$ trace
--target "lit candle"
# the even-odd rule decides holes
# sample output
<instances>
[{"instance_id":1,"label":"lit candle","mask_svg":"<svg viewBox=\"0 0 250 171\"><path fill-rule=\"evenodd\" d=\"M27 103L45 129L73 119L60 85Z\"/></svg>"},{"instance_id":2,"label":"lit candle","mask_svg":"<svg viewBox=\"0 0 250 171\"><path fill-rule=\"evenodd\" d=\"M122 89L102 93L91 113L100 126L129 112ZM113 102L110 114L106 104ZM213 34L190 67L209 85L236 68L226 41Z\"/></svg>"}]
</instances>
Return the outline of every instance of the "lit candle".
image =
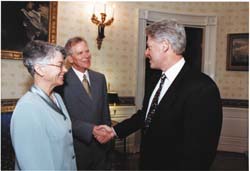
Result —
<instances>
[{"instance_id":1,"label":"lit candle","mask_svg":"<svg viewBox=\"0 0 250 171\"><path fill-rule=\"evenodd\" d=\"M95 2L93 5L93 14L95 14Z\"/></svg>"},{"instance_id":2,"label":"lit candle","mask_svg":"<svg viewBox=\"0 0 250 171\"><path fill-rule=\"evenodd\" d=\"M115 6L113 3L112 10L113 10L112 13L112 18L114 18L114 14Z\"/></svg>"},{"instance_id":3,"label":"lit candle","mask_svg":"<svg viewBox=\"0 0 250 171\"><path fill-rule=\"evenodd\" d=\"M93 3L93 14L95 14L95 0L93 0L92 5Z\"/></svg>"}]
</instances>

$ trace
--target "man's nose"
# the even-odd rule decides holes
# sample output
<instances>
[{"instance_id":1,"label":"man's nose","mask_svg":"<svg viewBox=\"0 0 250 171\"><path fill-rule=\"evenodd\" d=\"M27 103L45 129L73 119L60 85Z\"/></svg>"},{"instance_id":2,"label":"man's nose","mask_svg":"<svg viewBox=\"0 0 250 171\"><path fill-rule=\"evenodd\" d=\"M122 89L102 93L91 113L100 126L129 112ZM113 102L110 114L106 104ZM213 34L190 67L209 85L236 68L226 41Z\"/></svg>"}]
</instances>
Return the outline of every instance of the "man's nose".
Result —
<instances>
[{"instance_id":1,"label":"man's nose","mask_svg":"<svg viewBox=\"0 0 250 171\"><path fill-rule=\"evenodd\" d=\"M147 48L144 53L144 54L146 58L149 57L149 53L148 48Z\"/></svg>"}]
</instances>

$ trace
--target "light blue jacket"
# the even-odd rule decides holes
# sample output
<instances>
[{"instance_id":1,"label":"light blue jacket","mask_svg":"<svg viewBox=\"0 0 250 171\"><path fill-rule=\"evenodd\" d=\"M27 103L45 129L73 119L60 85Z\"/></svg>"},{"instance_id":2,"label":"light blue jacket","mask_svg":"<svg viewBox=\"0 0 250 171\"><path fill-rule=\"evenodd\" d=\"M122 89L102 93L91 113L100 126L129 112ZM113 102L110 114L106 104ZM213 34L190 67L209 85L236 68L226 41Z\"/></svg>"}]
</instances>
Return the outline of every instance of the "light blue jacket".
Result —
<instances>
[{"instance_id":1,"label":"light blue jacket","mask_svg":"<svg viewBox=\"0 0 250 171\"><path fill-rule=\"evenodd\" d=\"M43 101L38 95L31 92L27 92L18 102L12 116L11 121L11 137L16 157L15 170L76 170L76 165L72 134L71 121L67 111L63 102L60 96L55 93L55 96L62 109L61 109L66 116L66 120L65 121L63 115L59 114Z\"/></svg>"}]
</instances>

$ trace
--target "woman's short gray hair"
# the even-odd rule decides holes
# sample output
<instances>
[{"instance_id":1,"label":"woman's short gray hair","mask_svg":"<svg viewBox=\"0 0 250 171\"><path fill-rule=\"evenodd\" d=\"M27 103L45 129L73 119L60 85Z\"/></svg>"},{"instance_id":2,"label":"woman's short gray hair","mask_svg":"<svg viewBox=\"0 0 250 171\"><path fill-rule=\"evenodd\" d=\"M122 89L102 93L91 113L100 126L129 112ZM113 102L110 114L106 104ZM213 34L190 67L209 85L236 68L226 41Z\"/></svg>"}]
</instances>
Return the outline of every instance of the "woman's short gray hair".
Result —
<instances>
[{"instance_id":1,"label":"woman's short gray hair","mask_svg":"<svg viewBox=\"0 0 250 171\"><path fill-rule=\"evenodd\" d=\"M65 59L66 56L65 51L63 47L46 42L38 40L34 40L34 41L29 42L25 47L23 51L23 61L24 65L27 69L29 73L33 76L34 76L35 71L34 66L37 64L47 64L51 61L50 60L54 58L56 52L60 52Z\"/></svg>"},{"instance_id":2,"label":"woman's short gray hair","mask_svg":"<svg viewBox=\"0 0 250 171\"><path fill-rule=\"evenodd\" d=\"M171 45L173 49L176 54L180 55L185 51L186 45L186 35L185 30L183 25L174 20L161 20L163 21L156 22L146 27L146 35L151 37L156 40L159 41L167 40Z\"/></svg>"}]
</instances>

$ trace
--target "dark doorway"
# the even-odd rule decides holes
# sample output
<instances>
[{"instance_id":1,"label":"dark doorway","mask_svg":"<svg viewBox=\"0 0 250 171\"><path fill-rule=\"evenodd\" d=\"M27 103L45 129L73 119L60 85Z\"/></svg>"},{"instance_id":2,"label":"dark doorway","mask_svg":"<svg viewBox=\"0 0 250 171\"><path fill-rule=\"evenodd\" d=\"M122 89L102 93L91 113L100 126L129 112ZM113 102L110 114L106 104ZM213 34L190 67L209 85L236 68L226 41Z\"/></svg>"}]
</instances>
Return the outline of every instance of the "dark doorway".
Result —
<instances>
[{"instance_id":1,"label":"dark doorway","mask_svg":"<svg viewBox=\"0 0 250 171\"><path fill-rule=\"evenodd\" d=\"M187 42L186 49L184 53L183 54L184 57L186 62L193 68L194 68L200 71L202 70L202 47L203 29L201 28L199 28L185 27Z\"/></svg>"},{"instance_id":2,"label":"dark doorway","mask_svg":"<svg viewBox=\"0 0 250 171\"><path fill-rule=\"evenodd\" d=\"M186 49L184 53L183 54L185 60L191 67L200 71L202 70L202 47L203 33L203 29L201 28L185 27L187 42ZM150 68L149 58L146 58L145 63L145 91L147 91L147 86L152 77L159 77L159 76L161 73L161 71L153 69Z\"/></svg>"}]
</instances>

